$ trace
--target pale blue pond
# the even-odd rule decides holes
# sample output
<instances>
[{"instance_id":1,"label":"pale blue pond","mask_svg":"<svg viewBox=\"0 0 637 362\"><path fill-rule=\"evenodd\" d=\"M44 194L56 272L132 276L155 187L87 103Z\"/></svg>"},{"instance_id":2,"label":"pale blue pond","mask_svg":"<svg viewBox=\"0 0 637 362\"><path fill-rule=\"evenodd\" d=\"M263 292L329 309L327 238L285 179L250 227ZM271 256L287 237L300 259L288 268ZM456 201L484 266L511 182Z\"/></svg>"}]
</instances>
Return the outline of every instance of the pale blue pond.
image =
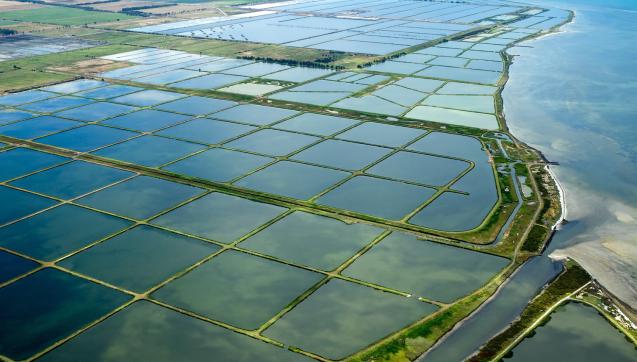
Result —
<instances>
[{"instance_id":1,"label":"pale blue pond","mask_svg":"<svg viewBox=\"0 0 637 362\"><path fill-rule=\"evenodd\" d=\"M30 118L37 116L37 114L16 110L8 109L0 109L0 125L6 124L12 122L24 120Z\"/></svg>"},{"instance_id":2,"label":"pale blue pond","mask_svg":"<svg viewBox=\"0 0 637 362\"><path fill-rule=\"evenodd\" d=\"M332 359L339 360L371 344L377 340L435 311L436 306L418 301L414 298L407 298L394 294L386 293L342 280L333 279L310 296L266 330L264 334L290 345L310 351ZM363 324L367 328L360 328Z\"/></svg>"},{"instance_id":3,"label":"pale blue pond","mask_svg":"<svg viewBox=\"0 0 637 362\"><path fill-rule=\"evenodd\" d=\"M233 123L204 118L199 118L162 130L156 134L198 143L207 144L216 144L221 143L229 139L234 138L256 129L255 127Z\"/></svg>"},{"instance_id":4,"label":"pale blue pond","mask_svg":"<svg viewBox=\"0 0 637 362\"><path fill-rule=\"evenodd\" d=\"M95 89L87 90L76 93L74 95L90 98L96 99L103 100L116 97L121 96L142 90L142 88L124 85L111 85Z\"/></svg>"},{"instance_id":5,"label":"pale blue pond","mask_svg":"<svg viewBox=\"0 0 637 362\"><path fill-rule=\"evenodd\" d=\"M272 158L218 148L214 148L194 155L166 166L162 169L172 172L219 182L227 182L267 164L275 160Z\"/></svg>"},{"instance_id":6,"label":"pale blue pond","mask_svg":"<svg viewBox=\"0 0 637 362\"><path fill-rule=\"evenodd\" d=\"M51 98L19 106L23 110L46 113L51 113L59 111L68 108L76 107L94 102L95 101L84 98L69 96L60 96L62 97Z\"/></svg>"},{"instance_id":7,"label":"pale blue pond","mask_svg":"<svg viewBox=\"0 0 637 362\"><path fill-rule=\"evenodd\" d=\"M13 93L0 97L0 105L11 106L16 106L22 104L36 101L58 96L57 94L43 91L35 89L21 92Z\"/></svg>"},{"instance_id":8,"label":"pale blue pond","mask_svg":"<svg viewBox=\"0 0 637 362\"><path fill-rule=\"evenodd\" d=\"M138 133L134 132L96 125L85 126L66 131L38 139L38 142L58 147L75 150L82 152L86 152L109 145L120 142L138 135Z\"/></svg>"},{"instance_id":9,"label":"pale blue pond","mask_svg":"<svg viewBox=\"0 0 637 362\"><path fill-rule=\"evenodd\" d=\"M200 76L208 74L202 72L185 69L175 69L156 74L145 76L138 78L133 78L134 81L144 83L158 85L162 85Z\"/></svg>"},{"instance_id":10,"label":"pale blue pond","mask_svg":"<svg viewBox=\"0 0 637 362\"><path fill-rule=\"evenodd\" d=\"M233 75L237 75L249 77L258 77L283 70L289 69L291 67L275 63L270 63L258 62L230 69L224 71L224 73Z\"/></svg>"},{"instance_id":11,"label":"pale blue pond","mask_svg":"<svg viewBox=\"0 0 637 362\"><path fill-rule=\"evenodd\" d=\"M204 115L234 106L236 103L231 101L197 96L193 96L180 99L154 107L161 110L168 111L190 115Z\"/></svg>"},{"instance_id":12,"label":"pale blue pond","mask_svg":"<svg viewBox=\"0 0 637 362\"><path fill-rule=\"evenodd\" d=\"M465 82L478 83L490 85L491 84L496 84L499 80L501 76L501 72L495 72L482 70L458 68L439 66L433 66L417 73L414 75L442 79L446 79Z\"/></svg>"},{"instance_id":13,"label":"pale blue pond","mask_svg":"<svg viewBox=\"0 0 637 362\"><path fill-rule=\"evenodd\" d=\"M58 202L51 199L42 197L34 194L6 187L0 185L0 198L5 201L0 206L0 225L23 217L54 205Z\"/></svg>"},{"instance_id":14,"label":"pale blue pond","mask_svg":"<svg viewBox=\"0 0 637 362\"><path fill-rule=\"evenodd\" d=\"M47 91L68 94L106 86L110 83L88 79L79 79L81 80L76 80L42 88L42 89Z\"/></svg>"},{"instance_id":15,"label":"pale blue pond","mask_svg":"<svg viewBox=\"0 0 637 362\"><path fill-rule=\"evenodd\" d=\"M326 91L322 92L312 91L305 92L293 91L281 91L268 96L269 98L277 100L287 101L310 104L314 105L325 106L350 95L348 92L330 92Z\"/></svg>"},{"instance_id":16,"label":"pale blue pond","mask_svg":"<svg viewBox=\"0 0 637 362\"><path fill-rule=\"evenodd\" d=\"M5 181L26 174L33 172L62 163L68 160L67 158L26 148L15 148L0 153L0 181Z\"/></svg>"},{"instance_id":17,"label":"pale blue pond","mask_svg":"<svg viewBox=\"0 0 637 362\"><path fill-rule=\"evenodd\" d=\"M368 95L360 97L350 97L342 100L331 105L332 107L353 110L360 112L397 116L405 112L408 109L400 105L372 95Z\"/></svg>"},{"instance_id":18,"label":"pale blue pond","mask_svg":"<svg viewBox=\"0 0 637 362\"><path fill-rule=\"evenodd\" d=\"M205 148L205 146L188 142L147 135L100 150L95 153L96 155L150 167L157 167L169 162L188 155Z\"/></svg>"},{"instance_id":19,"label":"pale blue pond","mask_svg":"<svg viewBox=\"0 0 637 362\"><path fill-rule=\"evenodd\" d=\"M69 204L65 204L7 226L0 228L0 245L7 248L41 260L52 261L130 226L132 222ZM78 225L84 225L84 227L75 227Z\"/></svg>"},{"instance_id":20,"label":"pale blue pond","mask_svg":"<svg viewBox=\"0 0 637 362\"><path fill-rule=\"evenodd\" d=\"M249 79L249 77L245 77L233 75L223 74L209 74L177 82L170 84L171 87L181 88L196 89L216 89L225 86L243 81Z\"/></svg>"},{"instance_id":21,"label":"pale blue pond","mask_svg":"<svg viewBox=\"0 0 637 362\"><path fill-rule=\"evenodd\" d=\"M300 199L308 199L348 176L349 173L329 169L320 167L285 161L282 161L275 164L248 176L234 183L237 186L289 197Z\"/></svg>"},{"instance_id":22,"label":"pale blue pond","mask_svg":"<svg viewBox=\"0 0 637 362\"><path fill-rule=\"evenodd\" d=\"M206 238L223 243L230 243L243 236L287 210L282 207L253 201L238 197L220 193L212 193L160 216L152 221L153 224L167 227L171 229Z\"/></svg>"},{"instance_id":23,"label":"pale blue pond","mask_svg":"<svg viewBox=\"0 0 637 362\"><path fill-rule=\"evenodd\" d=\"M214 257L184 276L153 293L154 298L216 320L249 330L255 329L267 321L322 278L321 274L231 250Z\"/></svg>"},{"instance_id":24,"label":"pale blue pond","mask_svg":"<svg viewBox=\"0 0 637 362\"><path fill-rule=\"evenodd\" d=\"M357 120L340 117L331 116L313 113L306 113L292 118L277 124L273 127L279 129L307 133L323 136L330 135L350 127L358 123Z\"/></svg>"},{"instance_id":25,"label":"pale blue pond","mask_svg":"<svg viewBox=\"0 0 637 362\"><path fill-rule=\"evenodd\" d=\"M333 72L330 70L317 68L299 67L295 67L262 76L262 78L282 81L293 82L305 82L316 78L325 76Z\"/></svg>"},{"instance_id":26,"label":"pale blue pond","mask_svg":"<svg viewBox=\"0 0 637 362\"><path fill-rule=\"evenodd\" d=\"M377 160L392 151L392 149L337 140L326 140L299 153L293 156L292 159L348 170L358 170Z\"/></svg>"},{"instance_id":27,"label":"pale blue pond","mask_svg":"<svg viewBox=\"0 0 637 362\"><path fill-rule=\"evenodd\" d=\"M416 138L426 133L426 131L405 127L395 126L377 123L366 122L338 135L339 139L349 140L372 144L394 147L401 146L412 141Z\"/></svg>"},{"instance_id":28,"label":"pale blue pond","mask_svg":"<svg viewBox=\"0 0 637 362\"><path fill-rule=\"evenodd\" d=\"M217 112L209 116L210 118L214 118L222 120L258 125L266 125L290 117L299 113L298 111L294 110L266 106L254 104L243 104Z\"/></svg>"},{"instance_id":29,"label":"pale blue pond","mask_svg":"<svg viewBox=\"0 0 637 362\"><path fill-rule=\"evenodd\" d=\"M439 95L435 94L428 97L421 104L449 108L451 108L469 111L489 113L495 113L495 108L494 99L492 96L476 95Z\"/></svg>"},{"instance_id":30,"label":"pale blue pond","mask_svg":"<svg viewBox=\"0 0 637 362\"><path fill-rule=\"evenodd\" d=\"M385 62L373 65L367 68L368 70L386 73L391 73L408 75L413 74L428 67L423 64L408 63L400 61L385 61Z\"/></svg>"},{"instance_id":31,"label":"pale blue pond","mask_svg":"<svg viewBox=\"0 0 637 362\"><path fill-rule=\"evenodd\" d=\"M469 250L440 244L420 239L408 234L394 232L352 263L342 274L405 292L417 296L444 302L451 302L479 288L509 263L508 259Z\"/></svg>"},{"instance_id":32,"label":"pale blue pond","mask_svg":"<svg viewBox=\"0 0 637 362\"><path fill-rule=\"evenodd\" d=\"M240 247L248 249L297 263L325 270L333 270L378 236L384 230L378 227L357 223L349 224L339 220L304 212L294 212L239 244Z\"/></svg>"},{"instance_id":33,"label":"pale blue pond","mask_svg":"<svg viewBox=\"0 0 637 362\"><path fill-rule=\"evenodd\" d=\"M499 124L496 117L491 114L478 113L452 109L427 106L417 106L407 113L405 117L419 120L451 124L463 126L493 130L499 129Z\"/></svg>"},{"instance_id":34,"label":"pale blue pond","mask_svg":"<svg viewBox=\"0 0 637 362\"><path fill-rule=\"evenodd\" d=\"M437 190L399 182L363 176L357 176L319 198L316 202L321 204L388 219L399 220L429 199Z\"/></svg>"},{"instance_id":35,"label":"pale blue pond","mask_svg":"<svg viewBox=\"0 0 637 362\"><path fill-rule=\"evenodd\" d=\"M187 95L183 94L170 92L157 90L145 90L138 92L129 94L111 99L111 101L139 106L151 106L166 102L185 97Z\"/></svg>"},{"instance_id":36,"label":"pale blue pond","mask_svg":"<svg viewBox=\"0 0 637 362\"><path fill-rule=\"evenodd\" d=\"M12 137L24 139L31 139L41 137L46 135L52 133L68 129L82 125L82 123L51 116L41 116L10 124L0 127L0 134L6 135Z\"/></svg>"},{"instance_id":37,"label":"pale blue pond","mask_svg":"<svg viewBox=\"0 0 637 362\"><path fill-rule=\"evenodd\" d=\"M286 155L298 149L309 145L318 141L318 137L277 130L264 129L227 143L225 146L229 148L235 148L248 151L255 152L267 155L278 156Z\"/></svg>"},{"instance_id":38,"label":"pale blue pond","mask_svg":"<svg viewBox=\"0 0 637 362\"><path fill-rule=\"evenodd\" d=\"M106 118L110 118L121 114L131 112L138 109L135 107L114 103L104 102L99 102L56 113L55 116L73 119L88 122L95 122Z\"/></svg>"},{"instance_id":39,"label":"pale blue pond","mask_svg":"<svg viewBox=\"0 0 637 362\"><path fill-rule=\"evenodd\" d=\"M141 225L91 247L62 261L61 265L66 268L132 291L143 292L156 285L171 276L185 269L219 249L219 247L207 242L162 230L146 225Z\"/></svg>"},{"instance_id":40,"label":"pale blue pond","mask_svg":"<svg viewBox=\"0 0 637 362\"><path fill-rule=\"evenodd\" d=\"M12 185L29 190L48 195L64 199L74 198L110 184L124 179L133 175L132 172L82 161L73 161L11 182Z\"/></svg>"},{"instance_id":41,"label":"pale blue pond","mask_svg":"<svg viewBox=\"0 0 637 362\"><path fill-rule=\"evenodd\" d=\"M138 176L134 178L96 192L77 200L78 204L85 205L93 208L128 217L141 220L149 218L163 211L173 207L203 193L204 189L147 176Z\"/></svg>"},{"instance_id":42,"label":"pale blue pond","mask_svg":"<svg viewBox=\"0 0 637 362\"><path fill-rule=\"evenodd\" d=\"M144 132L149 132L175 124L186 120L190 118L190 116L150 109L142 109L142 110L126 114L103 121L102 123L122 128Z\"/></svg>"},{"instance_id":43,"label":"pale blue pond","mask_svg":"<svg viewBox=\"0 0 637 362\"><path fill-rule=\"evenodd\" d=\"M367 171L369 173L390 178L416 182L423 184L437 186L442 186L447 184L470 166L468 162L410 152L400 151L375 165Z\"/></svg>"}]
</instances>

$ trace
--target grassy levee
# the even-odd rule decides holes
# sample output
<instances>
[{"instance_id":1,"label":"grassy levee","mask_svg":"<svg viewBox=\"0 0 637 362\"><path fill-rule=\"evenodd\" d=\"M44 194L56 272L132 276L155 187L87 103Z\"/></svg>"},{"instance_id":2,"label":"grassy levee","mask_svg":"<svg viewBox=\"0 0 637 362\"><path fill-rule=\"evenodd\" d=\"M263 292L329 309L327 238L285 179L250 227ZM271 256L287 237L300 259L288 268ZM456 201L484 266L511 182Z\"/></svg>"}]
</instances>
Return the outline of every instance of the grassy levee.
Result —
<instances>
[{"instance_id":1,"label":"grassy levee","mask_svg":"<svg viewBox=\"0 0 637 362\"><path fill-rule=\"evenodd\" d=\"M567 298L579 290L592 280L590 276L582 267L570 260L565 263L565 270L536 297L530 303L523 311L518 319L514 322L505 330L492 339L486 344L473 356L468 360L472 362L485 361L497 361L520 342L522 338L540 323L558 306Z\"/></svg>"}]
</instances>

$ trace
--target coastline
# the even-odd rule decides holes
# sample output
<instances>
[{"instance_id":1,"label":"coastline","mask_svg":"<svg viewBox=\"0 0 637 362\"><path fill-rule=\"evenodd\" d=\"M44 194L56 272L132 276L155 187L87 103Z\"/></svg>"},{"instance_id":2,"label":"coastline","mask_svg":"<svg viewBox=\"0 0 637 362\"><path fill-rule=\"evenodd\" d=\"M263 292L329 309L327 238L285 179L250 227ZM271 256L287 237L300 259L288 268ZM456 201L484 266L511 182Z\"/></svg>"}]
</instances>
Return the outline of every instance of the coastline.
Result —
<instances>
[{"instance_id":1,"label":"coastline","mask_svg":"<svg viewBox=\"0 0 637 362\"><path fill-rule=\"evenodd\" d=\"M499 360L503 357L548 317L553 311L569 301L587 304L596 309L609 323L623 334L630 341L635 345L634 327L637 316L635 309L616 295L611 292L599 281L591 276L591 281L552 306L538 318L532 321L532 325L516 337L513 343L505 347L494 360ZM560 215L551 228L552 232L544 247L548 246L556 232L560 231L562 225L568 222L568 210L566 198L566 188L560 181L554 170L550 166L556 162L549 161L542 151L530 145L511 134L508 125L504 127L516 141L535 151L546 164L544 168L555 185L559 195ZM633 326L633 330L625 329L608 311L588 302L580 300L577 294L590 285L598 285L599 300L606 299L605 303L612 308L628 323ZM564 25L575 23L575 10L568 10L571 14L569 19L546 32L525 39L506 49L505 52L513 47L517 46L525 41L542 39L546 37L569 32L561 29ZM545 256L556 262L567 263L575 263L585 270L584 266L578 262L576 257L568 255L556 255L554 251ZM500 332L505 332L521 319L517 318ZM543 291L554 282L550 281L544 286ZM483 346L471 356L476 356ZM508 67L507 68L507 80L510 75ZM482 306L473 313L478 313ZM463 320L457 326L462 326ZM518 273L518 269L511 277ZM509 54L512 59L515 55ZM497 292L490 300L495 298Z\"/></svg>"},{"instance_id":2,"label":"coastline","mask_svg":"<svg viewBox=\"0 0 637 362\"><path fill-rule=\"evenodd\" d=\"M555 232L559 231L560 225L566 221L567 210L565 195L565 190L556 175L550 167L551 161L538 149L529 145L512 134L509 129L506 120L506 115L502 93L508 82L510 75L510 66L514 60L514 55L507 53L508 50L517 46L526 41L540 39L546 36L553 35L563 32L562 27L575 21L575 12L571 10L567 10L570 15L564 22L553 27L545 31L523 39L502 50L503 57L505 60L505 66L502 78L503 80L499 86L494 96L498 108L496 112L501 123L503 131L511 137L515 142L520 144L529 149L533 150L544 163L544 168L550 176L551 180L555 185L559 195L560 215L551 227L551 232L544 244L543 251L552 238ZM529 258L522 263L501 283L493 294L488 298L476 309L464 318L457 322L454 326L414 361L424 361L429 354L448 339L452 335L459 330L470 320L480 313L492 302L499 297L503 289L509 285L513 279L532 258ZM516 321L514 319L487 340L501 333L509 328ZM552 278L539 289L541 290L554 281L560 274ZM480 347L467 357L468 358L475 355L480 349Z\"/></svg>"}]
</instances>

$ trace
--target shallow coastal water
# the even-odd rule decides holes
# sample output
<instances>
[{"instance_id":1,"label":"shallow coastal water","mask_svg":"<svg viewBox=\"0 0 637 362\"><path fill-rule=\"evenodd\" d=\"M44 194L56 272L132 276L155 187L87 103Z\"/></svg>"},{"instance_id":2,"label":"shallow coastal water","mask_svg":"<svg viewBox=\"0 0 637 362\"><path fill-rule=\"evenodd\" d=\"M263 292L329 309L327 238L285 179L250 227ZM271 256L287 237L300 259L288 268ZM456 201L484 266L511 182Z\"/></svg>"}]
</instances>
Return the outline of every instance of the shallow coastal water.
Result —
<instances>
[{"instance_id":1,"label":"shallow coastal water","mask_svg":"<svg viewBox=\"0 0 637 362\"><path fill-rule=\"evenodd\" d=\"M637 129L634 125L637 109L633 102L637 93L637 70L634 66L637 50L634 46L634 35L637 30L637 4L633 1L570 1L566 0L547 4L575 10L575 21L563 27L562 32L522 43L522 47L511 48L508 53L518 55L510 69L510 79L503 92L506 117L512 134L542 151L550 161L558 161L561 165L553 168L566 193L567 218L570 222L554 238L549 250L552 255L566 255L574 258L608 289L633 307L637 306L637 191L634 185L637 178Z\"/></svg>"},{"instance_id":2,"label":"shallow coastal water","mask_svg":"<svg viewBox=\"0 0 637 362\"><path fill-rule=\"evenodd\" d=\"M625 0L574 2L569 0L537 4L575 10L575 21L563 26L560 32L522 43L507 52L517 55L509 71L510 77L503 93L507 123L512 133L519 139L542 151L548 159L561 164L552 168L565 192L568 224L562 226L543 255L530 261L518 271L493 299L419 360L426 361L463 360L516 317L541 286L559 272L559 267L547 257L566 255L573 257L610 290L627 302L637 305L637 243L633 240L637 230L637 190L633 187L637 174L637 128L632 124L637 117L637 108L631 103L637 93L637 71L633 64L637 54L633 39L637 26L634 21L637 10L637 3ZM599 315L586 316L609 327ZM543 345L547 352L555 354L555 346Z\"/></svg>"}]
</instances>

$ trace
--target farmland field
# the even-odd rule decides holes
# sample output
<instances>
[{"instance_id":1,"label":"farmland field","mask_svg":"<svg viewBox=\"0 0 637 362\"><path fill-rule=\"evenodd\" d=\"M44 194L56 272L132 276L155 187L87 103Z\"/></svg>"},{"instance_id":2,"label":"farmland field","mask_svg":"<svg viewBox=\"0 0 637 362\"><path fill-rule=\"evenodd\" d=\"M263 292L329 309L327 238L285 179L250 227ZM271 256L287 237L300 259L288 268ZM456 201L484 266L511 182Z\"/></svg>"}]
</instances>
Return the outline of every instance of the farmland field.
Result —
<instances>
[{"instance_id":1,"label":"farmland field","mask_svg":"<svg viewBox=\"0 0 637 362\"><path fill-rule=\"evenodd\" d=\"M23 21L39 23L46 23L62 25L81 25L132 19L135 17L118 13L98 12L79 9L60 7L52 7L48 6L35 9L9 11L0 13L0 19L18 21Z\"/></svg>"}]
</instances>

